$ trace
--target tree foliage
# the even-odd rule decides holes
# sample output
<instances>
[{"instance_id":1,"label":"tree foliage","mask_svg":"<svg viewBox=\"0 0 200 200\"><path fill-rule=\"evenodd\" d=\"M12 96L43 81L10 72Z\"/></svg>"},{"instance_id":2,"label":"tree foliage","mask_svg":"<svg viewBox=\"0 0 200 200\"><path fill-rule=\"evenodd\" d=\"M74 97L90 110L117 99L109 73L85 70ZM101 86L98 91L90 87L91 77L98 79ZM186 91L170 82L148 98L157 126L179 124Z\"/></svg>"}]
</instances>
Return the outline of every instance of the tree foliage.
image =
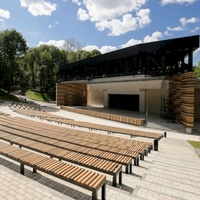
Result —
<instances>
[{"instance_id":1,"label":"tree foliage","mask_svg":"<svg viewBox=\"0 0 200 200\"><path fill-rule=\"evenodd\" d=\"M64 49L60 49L52 45L42 45L38 47L28 48L25 40L21 34L14 29L8 29L0 32L0 88L6 89L9 93L14 89L18 88L23 90L32 89L38 90L44 92L55 92L56 80L56 73L58 72L59 68L65 66L69 63L96 56L101 54L98 50L94 50L90 52L81 49L81 44L73 39L72 38L65 41Z\"/></svg>"},{"instance_id":2,"label":"tree foliage","mask_svg":"<svg viewBox=\"0 0 200 200\"><path fill-rule=\"evenodd\" d=\"M25 53L27 49L26 41L25 40L21 34L14 29L8 29L1 32L0 33L0 54L1 64L0 69L1 75L0 80L1 88L2 86L7 89L8 93L10 93L13 88L14 85L16 84L20 74L19 71L19 60L22 59L22 58Z\"/></svg>"},{"instance_id":3,"label":"tree foliage","mask_svg":"<svg viewBox=\"0 0 200 200\"><path fill-rule=\"evenodd\" d=\"M196 78L200 79L200 62L199 62L198 66L194 67L194 71L195 75Z\"/></svg>"}]
</instances>

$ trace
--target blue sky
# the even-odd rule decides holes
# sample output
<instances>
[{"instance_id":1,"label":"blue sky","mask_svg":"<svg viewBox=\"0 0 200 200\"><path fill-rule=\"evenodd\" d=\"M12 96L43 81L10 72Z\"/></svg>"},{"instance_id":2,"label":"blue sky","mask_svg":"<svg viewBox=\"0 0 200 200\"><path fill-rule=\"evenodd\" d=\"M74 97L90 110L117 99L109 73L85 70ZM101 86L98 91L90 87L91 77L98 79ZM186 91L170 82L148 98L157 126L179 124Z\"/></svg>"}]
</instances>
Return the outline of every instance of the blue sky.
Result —
<instances>
[{"instance_id":1,"label":"blue sky","mask_svg":"<svg viewBox=\"0 0 200 200\"><path fill-rule=\"evenodd\" d=\"M200 35L200 0L0 0L0 31L10 28L14 28L23 35L29 47L35 47L41 44L52 44L60 48L64 47L65 42L70 40L71 38L79 43L79 47L88 50L97 49L104 53L126 47L141 43L195 35ZM197 65L200 60L200 48L194 54L194 65Z\"/></svg>"}]
</instances>

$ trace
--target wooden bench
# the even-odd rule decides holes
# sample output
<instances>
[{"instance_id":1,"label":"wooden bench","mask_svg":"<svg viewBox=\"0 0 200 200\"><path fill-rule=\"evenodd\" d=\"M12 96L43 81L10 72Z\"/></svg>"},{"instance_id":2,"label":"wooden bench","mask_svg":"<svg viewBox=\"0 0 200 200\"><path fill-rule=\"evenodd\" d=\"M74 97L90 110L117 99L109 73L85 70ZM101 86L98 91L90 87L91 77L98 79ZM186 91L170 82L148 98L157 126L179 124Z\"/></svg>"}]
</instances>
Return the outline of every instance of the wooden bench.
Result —
<instances>
[{"instance_id":1,"label":"wooden bench","mask_svg":"<svg viewBox=\"0 0 200 200\"><path fill-rule=\"evenodd\" d=\"M114 133L129 135L132 137L142 137L154 139L160 140L163 136L163 134L150 132L144 131L135 130L124 128L115 127L106 125L97 124L88 122L71 120L67 119L63 119L57 118L58 119L53 119L48 121L53 121L58 123L61 124L71 125L73 127L81 127L87 128L92 131L92 130L96 130L105 131L109 134Z\"/></svg>"},{"instance_id":2,"label":"wooden bench","mask_svg":"<svg viewBox=\"0 0 200 200\"><path fill-rule=\"evenodd\" d=\"M132 117L124 116L113 114L101 112L94 111L85 109L81 109L73 107L66 107L62 106L61 109L64 110L71 112L73 112L86 115L97 117L110 120L117 121L119 122L131 124L141 126L145 124L146 120L143 118L136 118Z\"/></svg>"},{"instance_id":3,"label":"wooden bench","mask_svg":"<svg viewBox=\"0 0 200 200\"><path fill-rule=\"evenodd\" d=\"M98 171L102 172L109 175L113 176L113 186L117 187L117 175L119 178L119 184L122 185L122 165L115 162L113 162L98 158L91 156L86 155L68 150L57 147L42 143L43 142L36 141L18 136L8 133L0 131L0 139L1 139L10 143L10 144L14 144L19 146L20 147L24 147L31 150L47 155L53 158L58 158L59 160L63 160L69 162L89 168Z\"/></svg>"},{"instance_id":4,"label":"wooden bench","mask_svg":"<svg viewBox=\"0 0 200 200\"><path fill-rule=\"evenodd\" d=\"M110 171L106 170L103 171L113 176L113 180L114 179L116 180L116 176L119 175L119 180L121 179L122 180L121 176L121 172L122 168L120 165L125 165L126 169L126 173L132 173L132 158L128 156L123 156L115 154L102 151L96 150L89 148L71 144L66 142L56 141L58 140L48 138L32 134L6 127L2 126L0 126L0 134L1 132L0 138L4 140L7 139L9 140L6 141L10 141L12 138L12 136L17 136L17 141L15 141L16 145L20 137L28 139L32 141L34 141L39 144L40 143L53 146L54 148L58 148L66 150L73 152L77 152L78 153L86 156L90 156L98 158L103 161L104 160L110 161L110 165L109 163L108 165L112 166L114 161L115 167L112 169L115 171L109 170ZM8 132L11 135L8 139ZM114 181L113 181L114 185L116 185L116 181ZM122 181L119 181L120 184L122 184ZM98 168L97 165L96 168Z\"/></svg>"},{"instance_id":5,"label":"wooden bench","mask_svg":"<svg viewBox=\"0 0 200 200\"><path fill-rule=\"evenodd\" d=\"M128 173L132 173L132 161L133 157L130 156L134 154L127 155L128 151L124 152L117 152L117 148L115 151L118 153L109 152L102 149L96 149L93 147L88 142L88 147L85 142L85 147L83 144L79 145L76 140L76 143L68 142L69 138L68 136L66 139L66 134L62 141L60 137L59 139L59 135L57 132L51 133L51 131L48 131L45 135L45 131L40 129L41 130L34 130L34 126L31 130L30 126L24 129L19 123L15 125L13 125L10 120L10 125L9 123L8 125L6 121L0 123L4 126L1 126L0 129L3 131L9 132L16 135L25 137L36 141L45 143L46 144L50 144L54 146L63 148L64 149L75 151L79 153L82 153L104 159L108 160L113 161L126 166L126 172ZM139 161L138 157L139 153L137 153L137 155L134 159L134 163L135 165L139 165ZM43 123L37 123L38 125ZM82 142L79 139L78 142Z\"/></svg>"},{"instance_id":6,"label":"wooden bench","mask_svg":"<svg viewBox=\"0 0 200 200\"><path fill-rule=\"evenodd\" d=\"M163 137L163 134L148 132L144 131L134 130L124 128L114 127L106 125L97 124L88 122L81 121L77 121L71 120L68 118L63 117L40 111L27 110L19 109L14 109L12 110L21 114L31 116L31 117L35 116L40 118L41 119L45 119L50 122L52 121L56 122L60 124L64 124L74 126L87 128L90 130L100 130L108 132L109 134L114 133L129 135L132 137L143 137L150 138L154 139L159 140Z\"/></svg>"},{"instance_id":7,"label":"wooden bench","mask_svg":"<svg viewBox=\"0 0 200 200\"><path fill-rule=\"evenodd\" d=\"M102 200L106 200L106 178L105 176L89 170L82 168L66 163L43 156L36 153L31 152L27 150L18 148L2 142L0 142L0 154L11 159L16 161L20 163L20 172L23 176L24 174L24 166L26 165L33 168L33 172L36 172L36 170L39 170L46 173L66 181L78 186L86 189L92 191L92 200L97 200L98 195L98 191L101 187L101 196Z\"/></svg>"},{"instance_id":8,"label":"wooden bench","mask_svg":"<svg viewBox=\"0 0 200 200\"><path fill-rule=\"evenodd\" d=\"M116 137L112 137L104 135L96 134L88 132L66 128L60 127L53 125L51 125L35 122L31 120L26 120L19 118L12 119L14 118L10 119L8 120L11 121L16 124L17 123L19 123L26 127L30 129L30 126L32 126L31 132L35 132L33 130L37 129L41 133L42 131L42 135L46 135L47 137L51 134L52 136L56 134L56 135L55 139L56 138L60 140L64 140L64 139L68 142L70 142L69 139L75 138L70 141L73 143L80 139L82 141L88 142L89 146L92 144L95 149L94 145L97 144L96 146L102 150L105 150L109 140L111 142L109 145L108 149L112 150L112 153L117 153L119 152L118 148L124 149L125 146L125 145L124 144L128 144L127 146L134 146L134 151L132 157L134 158L138 156L136 152L137 152L137 144L142 144L147 146L143 148L145 152L148 147L149 151L148 149L149 153L152 148L152 143L143 142L139 141ZM132 151L131 148L127 149L126 147L125 150ZM138 152L143 153L141 149L141 147ZM112 147L117 147L115 148L117 149L109 148ZM121 146L121 140L123 143ZM79 145L81 145L80 142ZM66 139L67 136L67 141ZM56 133L55 132L56 129Z\"/></svg>"}]
</instances>

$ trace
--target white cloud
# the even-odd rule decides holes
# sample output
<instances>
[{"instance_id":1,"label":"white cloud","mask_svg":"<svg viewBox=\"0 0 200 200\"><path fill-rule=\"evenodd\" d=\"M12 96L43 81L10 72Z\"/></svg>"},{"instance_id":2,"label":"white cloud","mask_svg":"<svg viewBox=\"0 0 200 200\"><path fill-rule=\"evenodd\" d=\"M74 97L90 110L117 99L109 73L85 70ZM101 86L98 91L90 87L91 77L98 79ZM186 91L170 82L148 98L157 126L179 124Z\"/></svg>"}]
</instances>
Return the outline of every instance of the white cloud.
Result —
<instances>
[{"instance_id":1,"label":"white cloud","mask_svg":"<svg viewBox=\"0 0 200 200\"><path fill-rule=\"evenodd\" d=\"M172 27L167 26L167 30L170 31L183 31L185 29L183 27L179 26L171 28Z\"/></svg>"},{"instance_id":2,"label":"white cloud","mask_svg":"<svg viewBox=\"0 0 200 200\"><path fill-rule=\"evenodd\" d=\"M145 43L148 42L158 41L160 37L161 39L163 35L161 32L157 31L155 32L150 36L148 35L144 38L143 42L144 41Z\"/></svg>"},{"instance_id":3,"label":"white cloud","mask_svg":"<svg viewBox=\"0 0 200 200\"><path fill-rule=\"evenodd\" d=\"M161 0L161 5L174 4L192 4L197 0Z\"/></svg>"},{"instance_id":4,"label":"white cloud","mask_svg":"<svg viewBox=\"0 0 200 200\"><path fill-rule=\"evenodd\" d=\"M83 46L82 50L89 51L93 51L94 49L99 50L98 46L94 45L88 45L84 47Z\"/></svg>"},{"instance_id":5,"label":"white cloud","mask_svg":"<svg viewBox=\"0 0 200 200\"><path fill-rule=\"evenodd\" d=\"M98 46L94 45L88 45L84 47L83 46L82 50L89 51L91 51L95 49L100 51L102 54L117 50L117 47L111 46L102 46L100 49Z\"/></svg>"},{"instance_id":6,"label":"white cloud","mask_svg":"<svg viewBox=\"0 0 200 200\"><path fill-rule=\"evenodd\" d=\"M81 4L82 3L78 0L72 0L72 2L80 6Z\"/></svg>"},{"instance_id":7,"label":"white cloud","mask_svg":"<svg viewBox=\"0 0 200 200\"><path fill-rule=\"evenodd\" d=\"M142 28L151 22L149 15L150 11L149 9L141 9L141 7L148 1L146 0L139 0L135 1L131 0L114 0L116 1L110 0L82 0L82 3L80 8L79 8L77 13L78 19L83 21L88 20L95 23L97 29L101 31L103 31L107 29L109 30L109 35L116 36L123 34L129 31L135 30L139 28ZM135 12L136 16L134 18L133 16Z\"/></svg>"},{"instance_id":8,"label":"white cloud","mask_svg":"<svg viewBox=\"0 0 200 200\"><path fill-rule=\"evenodd\" d=\"M163 37L163 34L160 32L157 31L155 32L150 36L148 35L142 40L144 41L140 40L130 39L127 43L120 45L119 48L112 46L102 46L100 49L98 46L94 45L88 45L82 48L82 49L87 51L91 51L95 49L99 50L102 54L117 50L118 49L120 49L132 46L139 44L148 42L159 41L159 39Z\"/></svg>"},{"instance_id":9,"label":"white cloud","mask_svg":"<svg viewBox=\"0 0 200 200\"><path fill-rule=\"evenodd\" d=\"M200 27L195 27L192 31L191 29L191 33L196 33L194 32L200 31Z\"/></svg>"},{"instance_id":10,"label":"white cloud","mask_svg":"<svg viewBox=\"0 0 200 200\"><path fill-rule=\"evenodd\" d=\"M109 29L110 31L109 35L114 36L118 36L127 33L127 32L132 30L136 30L138 27L137 19L133 17L132 16L131 14L127 14L123 16L122 20L116 19L114 19L110 21L107 20L96 23L96 26L98 30L103 31L106 29Z\"/></svg>"},{"instance_id":11,"label":"white cloud","mask_svg":"<svg viewBox=\"0 0 200 200\"><path fill-rule=\"evenodd\" d=\"M110 30L109 36L118 36L126 33L130 31L139 29L149 24L151 21L149 17L150 11L149 9L142 9L144 10L140 10L136 13L136 17L134 17L130 14L125 14L122 18L122 20L117 19L107 20L106 20L99 22L96 23L96 26L98 30L103 31L106 29Z\"/></svg>"},{"instance_id":12,"label":"white cloud","mask_svg":"<svg viewBox=\"0 0 200 200\"><path fill-rule=\"evenodd\" d=\"M151 20L149 16L150 16L150 10L148 9L141 9L141 11L140 9L138 13L137 11L137 16L138 22L141 28L147 25L151 22Z\"/></svg>"},{"instance_id":13,"label":"white cloud","mask_svg":"<svg viewBox=\"0 0 200 200\"><path fill-rule=\"evenodd\" d=\"M188 24L193 24L198 22L199 20L197 18L193 17L189 19L187 19L184 17L180 19L180 22L183 27L184 27Z\"/></svg>"},{"instance_id":14,"label":"white cloud","mask_svg":"<svg viewBox=\"0 0 200 200\"><path fill-rule=\"evenodd\" d=\"M142 43L142 40L139 40L131 39L126 43L121 45L121 46L119 47L124 48L136 45Z\"/></svg>"},{"instance_id":15,"label":"white cloud","mask_svg":"<svg viewBox=\"0 0 200 200\"><path fill-rule=\"evenodd\" d=\"M111 46L103 46L99 49L102 54L106 53L117 50L117 47Z\"/></svg>"},{"instance_id":16,"label":"white cloud","mask_svg":"<svg viewBox=\"0 0 200 200\"><path fill-rule=\"evenodd\" d=\"M110 0L100 0L102 1L96 0L83 0L83 4L85 4L87 12L88 12L91 21L99 21L112 19L118 17L136 10L139 10L140 7L146 3L146 0L139 0L135 1L129 0L122 0L124 1L118 0L114 0L116 1Z\"/></svg>"},{"instance_id":17,"label":"white cloud","mask_svg":"<svg viewBox=\"0 0 200 200\"><path fill-rule=\"evenodd\" d=\"M49 2L47 2L44 0L20 0L21 6L29 9L27 10L34 16L40 16L44 15L51 16L51 13L56 10L57 5Z\"/></svg>"},{"instance_id":18,"label":"white cloud","mask_svg":"<svg viewBox=\"0 0 200 200\"><path fill-rule=\"evenodd\" d=\"M91 51L95 49L100 51L102 54L113 51L117 50L117 47L111 46L102 46L100 49L98 46L94 45L88 45L86 46L80 49L83 49L81 50ZM66 49L66 41L64 40L50 40L47 42L40 41L38 45L36 46L47 45L53 45L59 48L60 49Z\"/></svg>"},{"instance_id":19,"label":"white cloud","mask_svg":"<svg viewBox=\"0 0 200 200\"><path fill-rule=\"evenodd\" d=\"M181 31L185 30L186 26L189 24L193 24L199 22L199 19L198 19L194 17L190 18L191 19L186 19L184 16L183 18L179 18L181 19L179 20L181 24L181 26L177 26L172 28L168 26L167 27L167 31Z\"/></svg>"},{"instance_id":20,"label":"white cloud","mask_svg":"<svg viewBox=\"0 0 200 200\"><path fill-rule=\"evenodd\" d=\"M0 9L0 18L9 19L10 17L10 12L7 10Z\"/></svg>"},{"instance_id":21,"label":"white cloud","mask_svg":"<svg viewBox=\"0 0 200 200\"><path fill-rule=\"evenodd\" d=\"M66 40L50 40L47 42L40 41L38 45L36 46L45 45L53 45L59 48L60 49L64 49L65 41Z\"/></svg>"},{"instance_id":22,"label":"white cloud","mask_svg":"<svg viewBox=\"0 0 200 200\"><path fill-rule=\"evenodd\" d=\"M78 18L82 21L88 20L89 19L89 15L86 10L85 10L81 8L79 8L77 14Z\"/></svg>"}]
</instances>

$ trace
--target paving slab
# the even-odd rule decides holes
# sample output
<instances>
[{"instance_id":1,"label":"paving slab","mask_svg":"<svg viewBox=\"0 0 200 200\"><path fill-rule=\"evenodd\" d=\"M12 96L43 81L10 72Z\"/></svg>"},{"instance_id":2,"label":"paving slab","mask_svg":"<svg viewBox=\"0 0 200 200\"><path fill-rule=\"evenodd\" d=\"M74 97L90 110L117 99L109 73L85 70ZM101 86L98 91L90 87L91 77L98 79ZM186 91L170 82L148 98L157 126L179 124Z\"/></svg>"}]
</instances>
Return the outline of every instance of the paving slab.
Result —
<instances>
[{"instance_id":1,"label":"paving slab","mask_svg":"<svg viewBox=\"0 0 200 200\"><path fill-rule=\"evenodd\" d=\"M175 129L171 125L167 130L163 127L167 127L169 122L164 125L162 124L156 124L156 117L149 123L149 127L138 127L93 117L80 115L75 113L71 113L66 111L62 111L53 104L42 104L43 108L52 113L62 116L70 117L76 120L81 120L92 121L95 123L106 124L114 126L150 131L161 132L167 131L167 138L162 138L159 142L159 151L152 151L146 156L144 160L140 160L140 166L133 166L133 175L123 173L123 185L116 188L111 186L110 177L108 179L106 193L106 200L158 200L162 199L171 200L175 199L180 200L185 199L190 200L194 199L195 200L200 199L200 159L195 150L186 140L193 140L200 141L200 135L197 134L193 135L184 133L183 127L181 125L179 130L177 130L178 124L174 125ZM47 199L54 200L70 200L74 199L87 200L91 199L91 192L75 186L53 177L40 172L33 174L29 168L26 168L25 176L19 174L19 164L8 159L0 155L0 199L5 200L11 199L13 200L18 199L43 200ZM11 102L5 102L0 105L0 110L8 113L12 116L25 117L11 111L8 106ZM146 138L131 138L127 136L118 134L113 134L114 136L132 139L132 140L153 141ZM97 131L94 133L105 134L105 132ZM32 120L41 121L35 118ZM100 191L99 193L99 200L100 198Z\"/></svg>"}]
</instances>

